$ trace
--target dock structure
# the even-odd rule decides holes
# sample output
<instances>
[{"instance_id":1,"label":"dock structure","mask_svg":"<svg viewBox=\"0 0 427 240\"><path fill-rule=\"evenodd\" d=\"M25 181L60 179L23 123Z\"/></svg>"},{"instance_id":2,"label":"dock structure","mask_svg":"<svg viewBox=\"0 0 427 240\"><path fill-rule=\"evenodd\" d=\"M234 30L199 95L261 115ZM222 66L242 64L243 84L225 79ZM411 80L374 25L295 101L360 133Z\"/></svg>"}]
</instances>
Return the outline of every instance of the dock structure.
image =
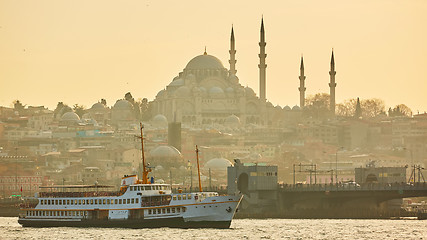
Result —
<instances>
[{"instance_id":1,"label":"dock structure","mask_svg":"<svg viewBox=\"0 0 427 240\"><path fill-rule=\"evenodd\" d=\"M423 197L427 196L427 182L365 183L359 184L354 182L327 184L276 184L274 189L271 188L271 180L277 179L277 174L271 169L276 170L273 166L246 165L236 161L234 166L228 168L228 191L238 191L244 195L240 209L236 217L243 217L262 218L266 217L289 218L385 218L405 216L408 215L401 208L402 199L412 197ZM257 184L257 180L263 181Z\"/></svg>"}]
</instances>

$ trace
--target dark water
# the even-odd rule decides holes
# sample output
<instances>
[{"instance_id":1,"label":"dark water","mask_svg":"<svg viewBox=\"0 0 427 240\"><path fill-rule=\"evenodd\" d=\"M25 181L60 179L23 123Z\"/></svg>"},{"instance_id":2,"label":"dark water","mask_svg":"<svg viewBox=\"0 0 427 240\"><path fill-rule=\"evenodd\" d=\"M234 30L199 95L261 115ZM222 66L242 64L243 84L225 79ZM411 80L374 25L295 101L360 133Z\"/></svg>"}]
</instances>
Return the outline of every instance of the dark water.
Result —
<instances>
[{"instance_id":1,"label":"dark water","mask_svg":"<svg viewBox=\"0 0 427 240\"><path fill-rule=\"evenodd\" d=\"M74 228L23 228L17 222L17 218L0 218L0 239L172 239L288 239L400 239L427 239L427 220L417 220L307 220L273 219L258 220L250 219L238 219L234 220L230 229L223 230L215 229L171 229L167 228L153 229L130 229Z\"/></svg>"}]
</instances>

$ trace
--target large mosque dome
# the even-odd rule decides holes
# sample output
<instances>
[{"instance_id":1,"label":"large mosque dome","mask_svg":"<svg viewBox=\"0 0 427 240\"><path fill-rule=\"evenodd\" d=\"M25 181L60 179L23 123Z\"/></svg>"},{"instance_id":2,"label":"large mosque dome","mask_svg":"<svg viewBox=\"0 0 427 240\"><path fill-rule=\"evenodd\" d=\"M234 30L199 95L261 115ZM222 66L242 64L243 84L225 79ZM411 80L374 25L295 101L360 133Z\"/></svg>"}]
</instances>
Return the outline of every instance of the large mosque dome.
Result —
<instances>
[{"instance_id":1,"label":"large mosque dome","mask_svg":"<svg viewBox=\"0 0 427 240\"><path fill-rule=\"evenodd\" d=\"M185 68L187 70L193 70L212 69L224 69L224 67L221 61L217 58L211 55L203 54L205 55L200 55L195 57L191 60L188 63Z\"/></svg>"}]
</instances>

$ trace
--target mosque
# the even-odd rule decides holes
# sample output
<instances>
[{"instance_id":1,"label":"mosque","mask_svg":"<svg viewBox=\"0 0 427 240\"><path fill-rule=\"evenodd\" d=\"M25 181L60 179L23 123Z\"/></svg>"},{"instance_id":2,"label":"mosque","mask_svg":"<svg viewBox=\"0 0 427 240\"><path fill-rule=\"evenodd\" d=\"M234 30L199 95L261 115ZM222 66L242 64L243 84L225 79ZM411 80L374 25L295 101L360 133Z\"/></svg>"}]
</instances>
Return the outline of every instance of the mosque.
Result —
<instances>
[{"instance_id":1,"label":"mosque","mask_svg":"<svg viewBox=\"0 0 427 240\"><path fill-rule=\"evenodd\" d=\"M177 121L189 126L207 126L215 124L247 125L245 124L275 125L288 115L301 115L301 107L304 107L305 89L305 81L303 61L301 58L300 95L300 106L288 107L273 106L266 98L266 66L265 39L264 23L262 19L260 33L259 76L259 98L252 88L242 86L236 74L236 54L234 32L233 27L231 31L229 69L225 68L222 62L214 56L210 55L205 51L203 55L197 56L190 60L182 72L178 74L166 88L158 92L153 102L152 116L161 115L165 116L169 122ZM335 109L335 72L332 65L333 55L332 56L330 76L331 74L331 109Z\"/></svg>"}]
</instances>

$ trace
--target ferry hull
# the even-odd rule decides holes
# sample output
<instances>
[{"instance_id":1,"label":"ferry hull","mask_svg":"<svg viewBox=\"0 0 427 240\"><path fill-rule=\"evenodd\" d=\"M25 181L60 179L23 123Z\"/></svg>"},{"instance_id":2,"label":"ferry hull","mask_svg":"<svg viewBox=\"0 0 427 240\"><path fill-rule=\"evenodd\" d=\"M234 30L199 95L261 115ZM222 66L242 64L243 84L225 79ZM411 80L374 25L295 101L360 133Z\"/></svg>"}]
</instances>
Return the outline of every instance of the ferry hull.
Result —
<instances>
[{"instance_id":1,"label":"ferry hull","mask_svg":"<svg viewBox=\"0 0 427 240\"><path fill-rule=\"evenodd\" d=\"M24 227L85 227L108 228L133 228L137 229L142 228L158 228L162 227L181 228L220 228L222 229L229 228L231 224L231 220L229 221L185 221L181 216L176 218L151 219L119 220L77 220L55 219L45 220L47 219L19 219L18 222Z\"/></svg>"}]
</instances>

